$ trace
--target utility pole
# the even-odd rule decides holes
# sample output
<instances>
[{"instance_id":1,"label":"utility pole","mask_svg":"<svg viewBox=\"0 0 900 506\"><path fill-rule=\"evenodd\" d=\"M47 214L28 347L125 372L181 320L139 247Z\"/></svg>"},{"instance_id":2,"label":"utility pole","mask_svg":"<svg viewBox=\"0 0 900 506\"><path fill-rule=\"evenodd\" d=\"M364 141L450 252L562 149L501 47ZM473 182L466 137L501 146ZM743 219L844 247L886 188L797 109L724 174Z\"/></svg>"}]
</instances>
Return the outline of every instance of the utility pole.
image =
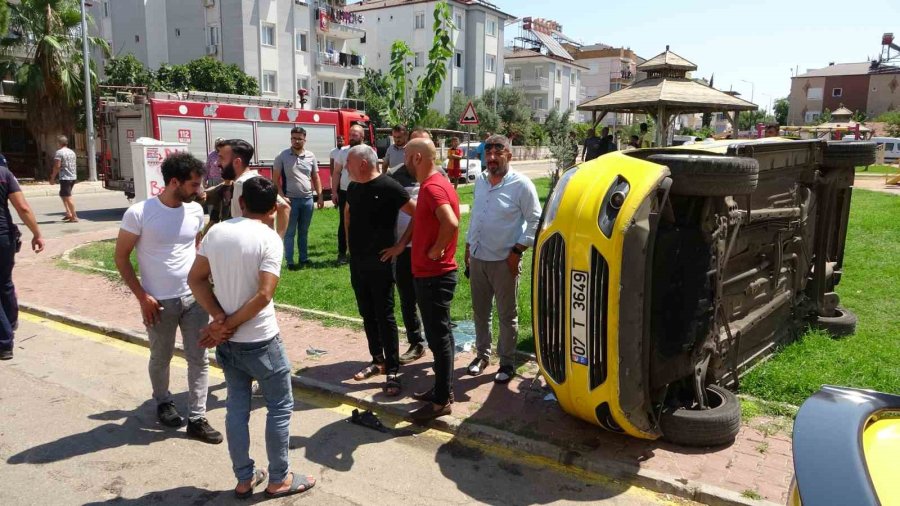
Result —
<instances>
[{"instance_id":1,"label":"utility pole","mask_svg":"<svg viewBox=\"0 0 900 506\"><path fill-rule=\"evenodd\" d=\"M84 83L84 88L86 120L87 158L89 172L89 181L97 181L96 151L95 148L95 136L93 120L93 115L90 73L90 59L87 28L87 20L85 0L81 0L81 20L83 51Z\"/></svg>"}]
</instances>

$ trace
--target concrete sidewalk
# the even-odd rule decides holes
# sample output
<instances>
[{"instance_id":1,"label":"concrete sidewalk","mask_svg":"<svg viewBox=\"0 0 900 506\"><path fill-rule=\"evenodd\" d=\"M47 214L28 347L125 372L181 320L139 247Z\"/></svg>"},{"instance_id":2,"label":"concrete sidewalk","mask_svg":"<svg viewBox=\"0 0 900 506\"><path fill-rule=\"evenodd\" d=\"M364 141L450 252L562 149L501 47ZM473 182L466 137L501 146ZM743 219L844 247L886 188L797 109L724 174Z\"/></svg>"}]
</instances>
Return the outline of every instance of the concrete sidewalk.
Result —
<instances>
[{"instance_id":1,"label":"concrete sidewalk","mask_svg":"<svg viewBox=\"0 0 900 506\"><path fill-rule=\"evenodd\" d=\"M469 438L487 440L664 493L670 493L708 504L764 504L766 500L784 504L793 470L790 437L744 425L735 443L727 447L704 449L684 448L659 441L645 441L607 432L563 413L532 362L523 366L523 374L507 385L495 385L492 380L496 367L490 367L487 374L476 377L462 375L473 354L457 352L455 368L455 401L453 415L440 420L433 426ZM86 274L59 267L51 258L81 243L115 237L115 229L111 229L56 239L39 258L31 254L20 255L14 275L22 308L101 331L114 336L138 342L147 339L137 304L124 286L99 274ZM428 389L433 381L430 355L402 369L403 395L400 399L386 397L382 392L384 376L357 383L351 376L368 362L365 338L361 331L327 325L279 310L278 321L296 372L295 383L304 388L341 396L342 400L400 416L419 405L409 397L412 392Z\"/></svg>"},{"instance_id":2,"label":"concrete sidewalk","mask_svg":"<svg viewBox=\"0 0 900 506\"><path fill-rule=\"evenodd\" d=\"M26 198L49 196L59 196L60 184L50 184L46 182L21 184L22 191ZM103 188L103 181L87 182L89 181L80 181L74 186L73 195L76 199L78 195L87 194L99 193L111 191Z\"/></svg>"}]
</instances>

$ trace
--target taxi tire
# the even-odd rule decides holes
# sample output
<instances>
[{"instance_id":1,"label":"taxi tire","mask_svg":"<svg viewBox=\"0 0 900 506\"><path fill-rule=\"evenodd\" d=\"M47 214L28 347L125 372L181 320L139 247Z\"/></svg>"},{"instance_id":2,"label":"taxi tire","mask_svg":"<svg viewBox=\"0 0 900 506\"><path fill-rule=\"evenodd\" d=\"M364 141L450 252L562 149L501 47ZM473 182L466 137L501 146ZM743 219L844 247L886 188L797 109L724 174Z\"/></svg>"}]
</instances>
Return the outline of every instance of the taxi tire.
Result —
<instances>
[{"instance_id":1,"label":"taxi tire","mask_svg":"<svg viewBox=\"0 0 900 506\"><path fill-rule=\"evenodd\" d=\"M844 168L860 166L867 166L875 164L876 158L876 144L873 142L861 141L830 141L827 144L823 154L822 167L827 168Z\"/></svg>"},{"instance_id":2,"label":"taxi tire","mask_svg":"<svg viewBox=\"0 0 900 506\"><path fill-rule=\"evenodd\" d=\"M828 333L831 337L836 338L845 337L855 334L858 318L853 312L839 305L835 310L836 315L832 317L824 316L817 316L815 324L815 327Z\"/></svg>"},{"instance_id":3,"label":"taxi tire","mask_svg":"<svg viewBox=\"0 0 900 506\"><path fill-rule=\"evenodd\" d=\"M759 163L753 158L706 155L670 154L658 154L647 157L649 161L668 166L672 183L670 193L674 195L691 196L719 197L751 194L756 188L758 183Z\"/></svg>"},{"instance_id":4,"label":"taxi tire","mask_svg":"<svg viewBox=\"0 0 900 506\"><path fill-rule=\"evenodd\" d=\"M740 428L741 421L740 404L735 394L721 386L713 385L707 385L707 393L711 403L713 398L717 399L718 403L715 407L705 410L698 410L686 408L664 409L660 417L660 426L664 439L675 444L694 447L707 447L724 445L733 441L737 435Z\"/></svg>"}]
</instances>

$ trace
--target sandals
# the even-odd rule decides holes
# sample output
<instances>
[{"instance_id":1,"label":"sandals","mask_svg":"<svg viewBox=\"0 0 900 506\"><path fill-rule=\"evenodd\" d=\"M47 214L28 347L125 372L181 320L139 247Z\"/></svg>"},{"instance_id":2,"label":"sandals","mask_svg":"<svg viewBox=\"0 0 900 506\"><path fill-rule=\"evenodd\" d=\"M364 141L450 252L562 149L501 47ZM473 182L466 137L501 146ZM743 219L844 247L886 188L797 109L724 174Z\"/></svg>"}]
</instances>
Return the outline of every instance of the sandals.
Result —
<instances>
[{"instance_id":1,"label":"sandals","mask_svg":"<svg viewBox=\"0 0 900 506\"><path fill-rule=\"evenodd\" d=\"M383 389L386 395L393 397L399 396L401 392L402 386L398 374L393 373L387 375L387 380Z\"/></svg>"},{"instance_id":2,"label":"sandals","mask_svg":"<svg viewBox=\"0 0 900 506\"><path fill-rule=\"evenodd\" d=\"M239 492L235 488L234 494L236 498L241 499L247 499L252 497L255 488L267 479L268 475L266 471L261 469L255 469L254 472L249 489L243 492Z\"/></svg>"},{"instance_id":3,"label":"sandals","mask_svg":"<svg viewBox=\"0 0 900 506\"><path fill-rule=\"evenodd\" d=\"M292 476L290 488L287 490L273 493L265 490L264 494L266 498L271 499L283 497L302 493L307 491L314 487L316 483L314 479L311 483L308 476L299 476L291 471L290 475Z\"/></svg>"},{"instance_id":4,"label":"sandals","mask_svg":"<svg viewBox=\"0 0 900 506\"><path fill-rule=\"evenodd\" d=\"M353 379L357 381L361 381L372 377L377 375L384 374L384 364L371 363L367 366L354 375Z\"/></svg>"}]
</instances>

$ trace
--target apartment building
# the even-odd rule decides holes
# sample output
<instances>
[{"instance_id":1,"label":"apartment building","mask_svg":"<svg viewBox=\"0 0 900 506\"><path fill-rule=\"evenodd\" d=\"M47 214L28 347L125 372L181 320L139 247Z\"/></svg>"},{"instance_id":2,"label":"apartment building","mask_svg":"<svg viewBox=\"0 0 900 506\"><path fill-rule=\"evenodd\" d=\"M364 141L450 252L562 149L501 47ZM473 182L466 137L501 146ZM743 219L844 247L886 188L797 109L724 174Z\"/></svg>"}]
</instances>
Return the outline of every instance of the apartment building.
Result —
<instances>
[{"instance_id":1,"label":"apartment building","mask_svg":"<svg viewBox=\"0 0 900 506\"><path fill-rule=\"evenodd\" d=\"M431 106L445 115L449 110L453 95L480 96L486 90L502 85L504 73L504 26L513 17L497 8L494 4L483 0L448 0L453 12L453 28L451 35L454 51L447 77ZM365 59L368 68L389 72L392 46L395 40L404 40L414 53L412 76L414 80L422 75L428 63L428 53L432 46L434 36L433 25L436 0L364 0L347 6L348 10L362 17L361 28L365 30L366 36L352 41L350 47Z\"/></svg>"},{"instance_id":2,"label":"apartment building","mask_svg":"<svg viewBox=\"0 0 900 506\"><path fill-rule=\"evenodd\" d=\"M573 121L577 117L576 107L584 97L581 74L588 68L577 63L574 57L561 45L569 41L562 34L562 26L552 20L536 19L526 17L517 25L518 33L513 40L513 45L505 50L507 70L510 76L511 86L522 89L530 103L536 119L540 121L546 118L550 110L555 109L559 111L570 110Z\"/></svg>"},{"instance_id":3,"label":"apartment building","mask_svg":"<svg viewBox=\"0 0 900 506\"><path fill-rule=\"evenodd\" d=\"M89 8L95 21L94 31L110 43L113 55L132 53L149 68L155 69L164 64L181 64L207 55L238 67L259 80L262 95L292 100L299 106L298 89L306 89L309 93L307 108L365 107L346 98L348 83L362 77L364 60L349 49L351 41L365 39L366 33L360 27L362 19L346 10L342 0L99 0ZM102 54L95 53L96 62L102 63Z\"/></svg>"},{"instance_id":4,"label":"apartment building","mask_svg":"<svg viewBox=\"0 0 900 506\"><path fill-rule=\"evenodd\" d=\"M582 103L629 86L637 80L647 77L637 72L637 65L646 61L634 53L630 48L614 47L601 43L577 47L579 46L568 44L564 46L572 55L577 63L587 68L581 74L583 89L582 95L578 98L578 103ZM622 119L613 114L608 114L600 123L610 127L617 122L621 123ZM579 112L579 121L586 122L591 120L591 114L586 112Z\"/></svg>"}]
</instances>

